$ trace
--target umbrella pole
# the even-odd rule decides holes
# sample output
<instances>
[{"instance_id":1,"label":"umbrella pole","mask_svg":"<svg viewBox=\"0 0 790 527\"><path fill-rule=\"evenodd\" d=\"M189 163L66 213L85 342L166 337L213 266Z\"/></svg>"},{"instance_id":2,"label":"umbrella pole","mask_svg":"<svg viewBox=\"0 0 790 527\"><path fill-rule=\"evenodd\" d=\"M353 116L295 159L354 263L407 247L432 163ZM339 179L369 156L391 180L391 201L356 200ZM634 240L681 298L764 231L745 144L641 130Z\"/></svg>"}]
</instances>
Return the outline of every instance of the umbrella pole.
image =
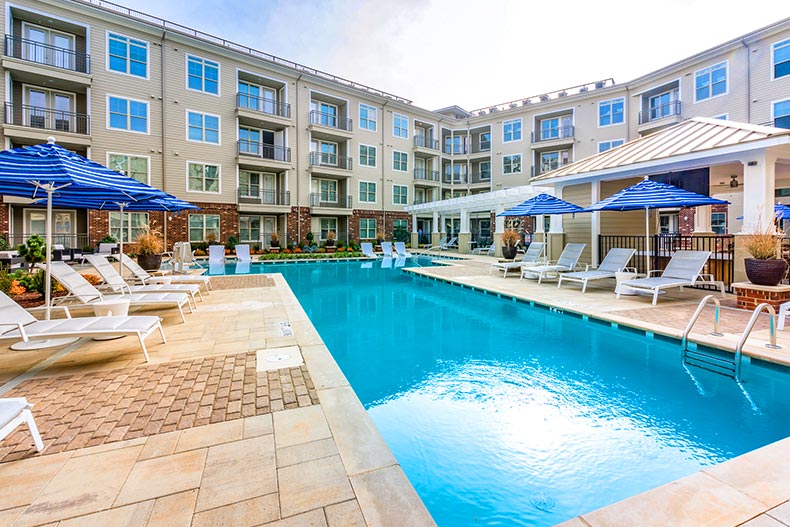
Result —
<instances>
[{"instance_id":1,"label":"umbrella pole","mask_svg":"<svg viewBox=\"0 0 790 527\"><path fill-rule=\"evenodd\" d=\"M646 273L649 278L650 274L650 242L649 219L649 211L650 209L646 207L645 210L645 239L646 243L645 248L645 267Z\"/></svg>"},{"instance_id":2,"label":"umbrella pole","mask_svg":"<svg viewBox=\"0 0 790 527\"><path fill-rule=\"evenodd\" d=\"M47 198L47 203L45 225L45 304L46 306L45 319L50 321L51 315L51 258L52 236L52 200L54 189L54 185L49 184L46 188Z\"/></svg>"},{"instance_id":3,"label":"umbrella pole","mask_svg":"<svg viewBox=\"0 0 790 527\"><path fill-rule=\"evenodd\" d=\"M123 276L123 265L122 258L124 241L123 243L124 233L124 215L123 217L125 203L118 203L120 214L120 225L121 227L119 237L119 244L118 267L118 271L119 275Z\"/></svg>"}]
</instances>

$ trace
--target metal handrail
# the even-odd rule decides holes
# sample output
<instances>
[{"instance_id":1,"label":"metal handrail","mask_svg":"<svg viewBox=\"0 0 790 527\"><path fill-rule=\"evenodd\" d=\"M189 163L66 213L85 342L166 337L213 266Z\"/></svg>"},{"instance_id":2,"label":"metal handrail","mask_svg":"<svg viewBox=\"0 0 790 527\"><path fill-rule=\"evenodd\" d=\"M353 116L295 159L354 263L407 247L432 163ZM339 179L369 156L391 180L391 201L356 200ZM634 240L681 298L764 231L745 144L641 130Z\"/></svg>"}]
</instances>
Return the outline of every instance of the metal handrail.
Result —
<instances>
[{"instance_id":1,"label":"metal handrail","mask_svg":"<svg viewBox=\"0 0 790 527\"><path fill-rule=\"evenodd\" d=\"M352 170L352 158L347 156L342 156L335 154L315 151L311 151L309 158L309 164L312 166L316 166L329 167L347 170Z\"/></svg>"},{"instance_id":2,"label":"metal handrail","mask_svg":"<svg viewBox=\"0 0 790 527\"><path fill-rule=\"evenodd\" d=\"M241 139L237 141L237 154L252 156L264 159L286 162L291 162L291 149L288 147Z\"/></svg>"},{"instance_id":3,"label":"metal handrail","mask_svg":"<svg viewBox=\"0 0 790 527\"><path fill-rule=\"evenodd\" d=\"M352 124L352 119L343 117L333 114L318 111L313 109L310 113L310 123L314 125L318 125L337 129L351 132L353 131Z\"/></svg>"},{"instance_id":4,"label":"metal handrail","mask_svg":"<svg viewBox=\"0 0 790 527\"><path fill-rule=\"evenodd\" d=\"M758 316L763 310L767 310L770 315L769 332L770 342L764 346L770 349L782 349L776 343L776 312L774 307L768 303L761 303L755 308L749 321L737 344L735 352L735 377L736 381L740 381L740 375L742 355L742 349L752 330L757 321Z\"/></svg>"},{"instance_id":5,"label":"metal handrail","mask_svg":"<svg viewBox=\"0 0 790 527\"><path fill-rule=\"evenodd\" d=\"M290 118L290 104L263 97L252 95L247 93L237 92L236 97L236 104L237 108L249 109L257 112L286 118Z\"/></svg>"},{"instance_id":6,"label":"metal handrail","mask_svg":"<svg viewBox=\"0 0 790 527\"><path fill-rule=\"evenodd\" d=\"M700 302L695 312L691 318L682 335L681 341L684 351L687 347L688 341L688 336L709 300L713 300L715 304L714 325L714 331L708 334L715 336L724 336L719 330L720 312L721 306L720 302L715 295L706 295Z\"/></svg>"},{"instance_id":7,"label":"metal handrail","mask_svg":"<svg viewBox=\"0 0 790 527\"><path fill-rule=\"evenodd\" d=\"M6 102L4 106L5 113L4 118L5 124L9 124L62 132L67 132L85 135L90 135L90 115L58 110L57 109Z\"/></svg>"},{"instance_id":8,"label":"metal handrail","mask_svg":"<svg viewBox=\"0 0 790 527\"><path fill-rule=\"evenodd\" d=\"M681 115L681 100L675 100L664 104L649 108L647 111L639 111L639 125L669 117Z\"/></svg>"},{"instance_id":9,"label":"metal handrail","mask_svg":"<svg viewBox=\"0 0 790 527\"><path fill-rule=\"evenodd\" d=\"M5 55L27 61L81 73L90 73L90 55L66 48L57 47L12 35L5 34Z\"/></svg>"},{"instance_id":10,"label":"metal handrail","mask_svg":"<svg viewBox=\"0 0 790 527\"><path fill-rule=\"evenodd\" d=\"M564 125L545 129L541 129L532 133L532 143L536 143L557 140L575 138L575 125ZM544 137L544 132L548 132L551 134L557 133L556 137L552 135Z\"/></svg>"},{"instance_id":11,"label":"metal handrail","mask_svg":"<svg viewBox=\"0 0 790 527\"><path fill-rule=\"evenodd\" d=\"M439 141L432 138L433 137L418 134L414 136L414 146L435 150L439 150Z\"/></svg>"}]
</instances>

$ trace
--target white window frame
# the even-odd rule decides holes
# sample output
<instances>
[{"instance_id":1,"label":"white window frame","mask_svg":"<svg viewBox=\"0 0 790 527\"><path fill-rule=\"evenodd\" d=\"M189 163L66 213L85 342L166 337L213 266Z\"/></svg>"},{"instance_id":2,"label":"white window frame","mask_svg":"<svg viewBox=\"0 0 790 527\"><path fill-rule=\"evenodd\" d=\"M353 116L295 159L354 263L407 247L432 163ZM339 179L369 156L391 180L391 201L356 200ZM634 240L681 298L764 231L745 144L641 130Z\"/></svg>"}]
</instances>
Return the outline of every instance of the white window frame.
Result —
<instances>
[{"instance_id":1,"label":"white window frame","mask_svg":"<svg viewBox=\"0 0 790 527\"><path fill-rule=\"evenodd\" d=\"M359 218L359 235L360 239L365 239L372 240L376 239L376 235L378 226L376 218ZM362 223L363 221L366 222L365 233L369 235L371 231L370 222L372 222L373 228L373 236L362 236L362 230L363 232Z\"/></svg>"},{"instance_id":2,"label":"white window frame","mask_svg":"<svg viewBox=\"0 0 790 527\"><path fill-rule=\"evenodd\" d=\"M198 242L202 242L207 241L206 218L210 216L218 218L217 225L216 241L219 242L221 234L221 214L193 213L189 213L187 220L188 240L193 243ZM198 216L202 217L202 239L198 240L193 240L191 237L192 226L191 225L191 216Z\"/></svg>"},{"instance_id":3,"label":"white window frame","mask_svg":"<svg viewBox=\"0 0 790 527\"><path fill-rule=\"evenodd\" d=\"M775 77L775 48L780 44L784 44L780 47L790 47L790 38L778 41L771 44L771 59L770 63L771 73L771 81L785 78L790 78L790 74L779 77Z\"/></svg>"},{"instance_id":4,"label":"white window frame","mask_svg":"<svg viewBox=\"0 0 790 527\"><path fill-rule=\"evenodd\" d=\"M478 165L478 170L481 181L490 181L491 177L491 162L489 161L481 161ZM483 178L483 171L482 169L484 164L487 165L488 171L488 176L487 178Z\"/></svg>"},{"instance_id":5,"label":"white window frame","mask_svg":"<svg viewBox=\"0 0 790 527\"><path fill-rule=\"evenodd\" d=\"M185 88L189 91L200 93L216 97L221 97L221 65L220 61L209 59L195 54L187 53L185 55ZM200 89L200 90L189 87L189 59L192 58L202 60L205 69L205 62L210 62L217 65L217 92L216 94ZM204 68L202 77L203 81L203 85L205 88L205 70Z\"/></svg>"},{"instance_id":6,"label":"white window frame","mask_svg":"<svg viewBox=\"0 0 790 527\"><path fill-rule=\"evenodd\" d=\"M392 131L393 137L401 139L408 139L409 135L409 118L407 115L393 112L393 124ZM405 127L397 126L398 118L401 118L405 120ZM396 129L405 131L405 135L400 135L396 133Z\"/></svg>"},{"instance_id":7,"label":"white window frame","mask_svg":"<svg viewBox=\"0 0 790 527\"><path fill-rule=\"evenodd\" d=\"M359 119L359 129L371 132L376 132L378 123L378 108L374 106L364 103L359 103L359 111L358 115ZM374 123L372 128L363 126L363 117L362 116L363 107L368 111L368 117L364 119L366 121L369 123ZM370 116L372 111L372 119Z\"/></svg>"},{"instance_id":8,"label":"white window frame","mask_svg":"<svg viewBox=\"0 0 790 527\"><path fill-rule=\"evenodd\" d=\"M361 143L357 146L367 148L369 152L365 155L369 160L370 154L370 149L373 149L374 155L374 163L371 165L362 163L362 159L363 157L361 151L359 153L359 164L361 167L372 168L376 168L378 161L378 156L377 147L373 145L369 145Z\"/></svg>"},{"instance_id":9,"label":"white window frame","mask_svg":"<svg viewBox=\"0 0 790 527\"><path fill-rule=\"evenodd\" d=\"M725 211L717 211L715 212L711 212L711 230L713 230L714 224L713 220L713 216L716 215L720 214L724 216L724 220L723 224L724 228L724 232L716 234L727 234L728 226L728 221L727 215L729 214Z\"/></svg>"},{"instance_id":10,"label":"white window frame","mask_svg":"<svg viewBox=\"0 0 790 527\"><path fill-rule=\"evenodd\" d=\"M503 175L507 175L522 174L523 172L523 155L520 153L515 153L502 156L503 162L502 166L503 170ZM520 170L518 172L512 171L513 158L518 157L518 161ZM505 161L508 157L510 159L511 171L506 173L506 166Z\"/></svg>"},{"instance_id":11,"label":"white window frame","mask_svg":"<svg viewBox=\"0 0 790 527\"><path fill-rule=\"evenodd\" d=\"M317 193L319 196L319 201L322 203L338 203L340 195L340 186L338 180L328 178L315 179L316 183ZM322 191L321 186L322 182L326 182L335 186L333 190L335 198L334 200L327 199L322 201L321 197ZM327 187L327 196L329 196L330 191Z\"/></svg>"},{"instance_id":12,"label":"white window frame","mask_svg":"<svg viewBox=\"0 0 790 527\"><path fill-rule=\"evenodd\" d=\"M712 119L725 120L729 120L729 113L724 113L722 114L721 114L711 117Z\"/></svg>"},{"instance_id":13,"label":"white window frame","mask_svg":"<svg viewBox=\"0 0 790 527\"><path fill-rule=\"evenodd\" d=\"M400 151L394 150L393 153L393 171L402 172L408 172L409 161L408 159L409 157L407 152ZM405 159L401 159L402 160L397 163L406 167L404 168L396 168L396 162L395 158L398 153L401 158L405 155Z\"/></svg>"},{"instance_id":14,"label":"white window frame","mask_svg":"<svg viewBox=\"0 0 790 527\"><path fill-rule=\"evenodd\" d=\"M613 139L611 140L598 142L598 152L596 153L601 153L612 149L625 143L625 139ZM609 144L609 147L605 150L601 150L601 146L605 144ZM616 141L620 141L620 144L616 145L612 146L614 145L610 144Z\"/></svg>"},{"instance_id":15,"label":"white window frame","mask_svg":"<svg viewBox=\"0 0 790 527\"><path fill-rule=\"evenodd\" d=\"M134 243L136 239L136 236L132 236L132 215L143 215L145 218L145 222L141 225L150 226L150 217L148 212L128 211L124 211L123 216L119 217L121 225L117 228L123 232L123 237L116 236L114 232L113 221L113 216L117 217L120 213L120 211L110 211L108 218L109 234L118 240L123 239L124 242Z\"/></svg>"},{"instance_id":16,"label":"white window frame","mask_svg":"<svg viewBox=\"0 0 790 527\"><path fill-rule=\"evenodd\" d=\"M358 186L358 201L361 203L376 203L377 199L377 182L374 181L360 180L359 185L365 184L366 185L373 185L373 201L366 199L362 200L362 192L361 187ZM365 191L366 197L370 192L369 188Z\"/></svg>"},{"instance_id":17,"label":"white window frame","mask_svg":"<svg viewBox=\"0 0 790 527\"><path fill-rule=\"evenodd\" d=\"M724 60L698 70L694 72L692 81L693 83L694 103L703 102L720 97L725 96L729 94L730 81L729 68L729 60ZM725 74L725 90L722 94L714 95L712 93L712 70L724 64ZM711 81L709 85L709 91L711 95L709 97L702 99L697 99L697 76L701 73L703 73L707 70L710 75L711 73Z\"/></svg>"},{"instance_id":18,"label":"white window frame","mask_svg":"<svg viewBox=\"0 0 790 527\"><path fill-rule=\"evenodd\" d=\"M408 205L408 191L409 187L406 185L392 184L392 204L395 205L405 206ZM400 203L395 201L396 195L395 188L405 189L405 203Z\"/></svg>"},{"instance_id":19,"label":"white window frame","mask_svg":"<svg viewBox=\"0 0 790 527\"><path fill-rule=\"evenodd\" d=\"M506 120L502 122L502 131L503 143L520 142L523 138L523 118L516 118L514 119ZM518 131L519 135L517 139L513 137L515 134L512 127L515 123L519 123L520 127ZM505 138L507 133L506 128L509 124L511 127L511 132L510 130L511 138L509 139Z\"/></svg>"},{"instance_id":20,"label":"white window frame","mask_svg":"<svg viewBox=\"0 0 790 527\"><path fill-rule=\"evenodd\" d=\"M186 192L199 194L218 195L222 193L222 168L220 163L216 163L191 160L186 160L185 185ZM189 167L191 164L202 165L204 168L203 188L205 188L205 166L217 166L217 171L218 188L217 192L204 190L193 190L189 188Z\"/></svg>"},{"instance_id":21,"label":"white window frame","mask_svg":"<svg viewBox=\"0 0 790 527\"><path fill-rule=\"evenodd\" d=\"M598 115L597 113L598 128L604 128L621 125L625 124L626 120L626 106L624 97L614 97L614 98L598 102ZM610 109L609 114L610 118L615 115L611 109L613 105L618 101L622 103L622 120L616 123L611 121L609 124L601 124L600 119L601 121L601 105L608 104Z\"/></svg>"},{"instance_id":22,"label":"white window frame","mask_svg":"<svg viewBox=\"0 0 790 527\"><path fill-rule=\"evenodd\" d=\"M140 38L130 36L120 32L105 30L105 70L112 73L129 76L133 78L150 80L151 62L151 47L149 42ZM115 70L110 68L110 35L115 35L127 39L127 52L130 46L129 40L133 40L145 44L146 54L146 74L144 77L130 72L131 57L127 57L127 65L126 72Z\"/></svg>"},{"instance_id":23,"label":"white window frame","mask_svg":"<svg viewBox=\"0 0 790 527\"><path fill-rule=\"evenodd\" d=\"M140 158L146 160L146 179L143 183L150 185L151 175L151 169L150 156L145 156L141 155L124 153L120 152L109 152L109 150L106 154L106 166L113 170L110 161L110 156L125 156L127 159L127 165L130 164L130 158ZM130 177L128 173L124 174Z\"/></svg>"},{"instance_id":24,"label":"white window frame","mask_svg":"<svg viewBox=\"0 0 790 527\"><path fill-rule=\"evenodd\" d=\"M150 115L150 104L146 101L130 98L108 93L106 96L106 104L105 125L107 130L145 135L150 135L151 124ZM125 100L128 102L136 102L145 105L146 109L146 131L142 132L128 128L131 118L131 110L130 105L127 105L127 128L123 129L110 126L110 99L113 98Z\"/></svg>"},{"instance_id":25,"label":"white window frame","mask_svg":"<svg viewBox=\"0 0 790 527\"><path fill-rule=\"evenodd\" d=\"M337 217L320 217L319 222L319 241L326 241L327 238L323 235L323 229L321 223L325 221L327 222L334 221L334 229L328 226L326 230L328 235L329 232L334 232L337 237L339 222Z\"/></svg>"},{"instance_id":26,"label":"white window frame","mask_svg":"<svg viewBox=\"0 0 790 527\"><path fill-rule=\"evenodd\" d=\"M186 134L185 139L190 142L211 145L222 145L221 136L221 116L198 111L194 110L186 109L185 115L186 121ZM190 114L196 114L201 116L201 125L202 135L204 139L202 140L191 139L189 135L190 131L190 124L189 120ZM217 142L206 141L205 138L206 134L205 117L213 117L217 119Z\"/></svg>"},{"instance_id":27,"label":"white window frame","mask_svg":"<svg viewBox=\"0 0 790 527\"><path fill-rule=\"evenodd\" d=\"M790 103L790 97L787 97L789 98L772 101L770 103L771 119L771 123L774 124L777 117L775 113L775 105L779 103L787 102ZM783 116L780 117L784 117L784 114Z\"/></svg>"}]
</instances>

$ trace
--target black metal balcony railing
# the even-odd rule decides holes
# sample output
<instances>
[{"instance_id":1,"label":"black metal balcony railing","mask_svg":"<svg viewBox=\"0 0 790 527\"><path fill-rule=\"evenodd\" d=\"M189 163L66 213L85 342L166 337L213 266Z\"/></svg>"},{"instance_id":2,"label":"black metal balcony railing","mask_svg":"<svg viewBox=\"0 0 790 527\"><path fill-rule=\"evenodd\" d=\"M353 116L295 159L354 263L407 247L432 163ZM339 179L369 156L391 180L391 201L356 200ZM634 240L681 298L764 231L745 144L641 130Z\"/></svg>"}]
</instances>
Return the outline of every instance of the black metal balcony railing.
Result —
<instances>
[{"instance_id":1,"label":"black metal balcony railing","mask_svg":"<svg viewBox=\"0 0 790 527\"><path fill-rule=\"evenodd\" d=\"M649 108L649 110L639 112L639 125L643 124L661 119L672 116L681 115L681 101L677 100Z\"/></svg>"},{"instance_id":2,"label":"black metal balcony railing","mask_svg":"<svg viewBox=\"0 0 790 527\"><path fill-rule=\"evenodd\" d=\"M63 132L67 132L86 135L90 135L90 119L89 115L46 108L6 102L4 109L5 116L3 121L7 124Z\"/></svg>"},{"instance_id":3,"label":"black metal balcony railing","mask_svg":"<svg viewBox=\"0 0 790 527\"><path fill-rule=\"evenodd\" d=\"M352 208L352 196L336 194L335 195L324 193L310 193L310 206L313 207L338 208Z\"/></svg>"},{"instance_id":4,"label":"black metal balcony railing","mask_svg":"<svg viewBox=\"0 0 790 527\"><path fill-rule=\"evenodd\" d=\"M314 152L310 152L310 166L319 166L350 170L352 169L352 158L345 156L341 156L334 154L312 151Z\"/></svg>"},{"instance_id":5,"label":"black metal balcony railing","mask_svg":"<svg viewBox=\"0 0 790 527\"><path fill-rule=\"evenodd\" d=\"M439 140L434 140L431 136L417 135L414 136L414 146L424 148L435 150L439 151Z\"/></svg>"},{"instance_id":6,"label":"black metal balcony railing","mask_svg":"<svg viewBox=\"0 0 790 527\"><path fill-rule=\"evenodd\" d=\"M268 205L282 205L286 206L290 205L290 195L289 191L263 190L256 186L245 186L243 185L238 188L238 203Z\"/></svg>"},{"instance_id":7,"label":"black metal balcony railing","mask_svg":"<svg viewBox=\"0 0 790 527\"><path fill-rule=\"evenodd\" d=\"M439 182L439 171L416 168L414 171L414 180L421 180Z\"/></svg>"},{"instance_id":8,"label":"black metal balcony railing","mask_svg":"<svg viewBox=\"0 0 790 527\"><path fill-rule=\"evenodd\" d=\"M81 249L90 246L90 241L88 233L64 234L53 233L52 238L52 242L53 246L57 245L61 245L66 249ZM8 245L14 249L19 245L26 243L28 239L35 235L34 233L28 233L16 234L12 233L7 236Z\"/></svg>"},{"instance_id":9,"label":"black metal balcony railing","mask_svg":"<svg viewBox=\"0 0 790 527\"><path fill-rule=\"evenodd\" d=\"M246 140L237 140L237 151L239 155L248 156L252 156L264 159L286 162L291 162L291 148Z\"/></svg>"},{"instance_id":10,"label":"black metal balcony railing","mask_svg":"<svg viewBox=\"0 0 790 527\"><path fill-rule=\"evenodd\" d=\"M19 59L82 73L90 73L90 55L69 49L57 47L11 35L5 35L5 55Z\"/></svg>"},{"instance_id":11,"label":"black metal balcony railing","mask_svg":"<svg viewBox=\"0 0 790 527\"><path fill-rule=\"evenodd\" d=\"M443 153L450 155L465 155L469 153L468 146L464 144L460 145L457 144L453 145L444 144Z\"/></svg>"},{"instance_id":12,"label":"black metal balcony railing","mask_svg":"<svg viewBox=\"0 0 790 527\"><path fill-rule=\"evenodd\" d=\"M534 143L564 139L574 138L575 134L575 128L572 124L563 126L541 129L537 132L532 132L531 136L532 138L532 143Z\"/></svg>"},{"instance_id":13,"label":"black metal balcony railing","mask_svg":"<svg viewBox=\"0 0 790 527\"><path fill-rule=\"evenodd\" d=\"M771 127L790 129L790 114L785 116L778 117L773 120L764 123L760 123L764 126L773 126Z\"/></svg>"},{"instance_id":14,"label":"black metal balcony railing","mask_svg":"<svg viewBox=\"0 0 790 527\"><path fill-rule=\"evenodd\" d=\"M242 109L247 109L266 114L286 118L290 118L290 104L276 101L272 99L256 96L239 92L236 95L236 100L237 108Z\"/></svg>"},{"instance_id":15,"label":"black metal balcony railing","mask_svg":"<svg viewBox=\"0 0 790 527\"><path fill-rule=\"evenodd\" d=\"M468 178L467 174L458 174L444 173L442 179L443 183L463 184L468 182Z\"/></svg>"},{"instance_id":16,"label":"black metal balcony railing","mask_svg":"<svg viewBox=\"0 0 790 527\"><path fill-rule=\"evenodd\" d=\"M351 132L353 131L352 124L352 119L341 117L335 115L314 110L310 112L310 123L314 125L318 125L337 129Z\"/></svg>"}]
</instances>

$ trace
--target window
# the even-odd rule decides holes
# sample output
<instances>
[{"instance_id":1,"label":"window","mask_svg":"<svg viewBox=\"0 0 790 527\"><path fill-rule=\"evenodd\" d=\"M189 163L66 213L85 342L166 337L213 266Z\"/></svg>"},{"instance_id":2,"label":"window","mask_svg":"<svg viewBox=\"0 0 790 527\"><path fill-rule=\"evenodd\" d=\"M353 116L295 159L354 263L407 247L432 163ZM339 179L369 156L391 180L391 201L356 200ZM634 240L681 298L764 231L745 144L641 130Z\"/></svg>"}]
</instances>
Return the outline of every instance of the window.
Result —
<instances>
[{"instance_id":1,"label":"window","mask_svg":"<svg viewBox=\"0 0 790 527\"><path fill-rule=\"evenodd\" d=\"M395 137L408 138L408 134L409 122L408 117L402 114L394 113L393 116L393 134Z\"/></svg>"},{"instance_id":2,"label":"window","mask_svg":"<svg viewBox=\"0 0 790 527\"><path fill-rule=\"evenodd\" d=\"M444 152L448 154L466 154L467 152L465 145L466 145L464 136L447 136L445 139L445 148Z\"/></svg>"},{"instance_id":3,"label":"window","mask_svg":"<svg viewBox=\"0 0 790 527\"><path fill-rule=\"evenodd\" d=\"M512 154L503 156L503 174L516 174L521 173L521 154Z\"/></svg>"},{"instance_id":4,"label":"window","mask_svg":"<svg viewBox=\"0 0 790 527\"><path fill-rule=\"evenodd\" d=\"M503 141L506 142L520 141L522 138L522 118L504 121L503 122Z\"/></svg>"},{"instance_id":5,"label":"window","mask_svg":"<svg viewBox=\"0 0 790 527\"><path fill-rule=\"evenodd\" d=\"M109 218L110 220L110 235L117 240L122 240L126 242L134 242L140 234L144 233L147 229L148 223L148 213L142 212L123 212L123 221L119 212L110 212Z\"/></svg>"},{"instance_id":6,"label":"window","mask_svg":"<svg viewBox=\"0 0 790 527\"><path fill-rule=\"evenodd\" d=\"M482 132L479 137L479 151L483 152L486 151L490 151L491 147L491 141L490 143L491 136L491 132Z\"/></svg>"},{"instance_id":7,"label":"window","mask_svg":"<svg viewBox=\"0 0 790 527\"><path fill-rule=\"evenodd\" d=\"M563 150L564 151L542 152L540 158L540 172L541 174L558 168L569 163L569 151Z\"/></svg>"},{"instance_id":8,"label":"window","mask_svg":"<svg viewBox=\"0 0 790 527\"><path fill-rule=\"evenodd\" d=\"M393 204L407 205L408 201L408 187L400 185L393 185Z\"/></svg>"},{"instance_id":9,"label":"window","mask_svg":"<svg viewBox=\"0 0 790 527\"><path fill-rule=\"evenodd\" d=\"M256 242L267 239L261 237L261 216L239 216L239 240L246 242Z\"/></svg>"},{"instance_id":10,"label":"window","mask_svg":"<svg viewBox=\"0 0 790 527\"><path fill-rule=\"evenodd\" d=\"M360 181L359 184L359 201L369 203L375 203L376 199L376 182L370 182Z\"/></svg>"},{"instance_id":11,"label":"window","mask_svg":"<svg viewBox=\"0 0 790 527\"><path fill-rule=\"evenodd\" d=\"M189 242L202 242L212 238L217 242L220 238L220 216L212 214L189 214Z\"/></svg>"},{"instance_id":12,"label":"window","mask_svg":"<svg viewBox=\"0 0 790 527\"><path fill-rule=\"evenodd\" d=\"M140 133L148 134L148 104L144 102L121 98L113 96L108 96L108 127L114 129L125 130Z\"/></svg>"},{"instance_id":13,"label":"window","mask_svg":"<svg viewBox=\"0 0 790 527\"><path fill-rule=\"evenodd\" d=\"M189 111L187 112L188 130L188 140L195 141L210 143L219 144L219 117L212 115Z\"/></svg>"},{"instance_id":14,"label":"window","mask_svg":"<svg viewBox=\"0 0 790 527\"><path fill-rule=\"evenodd\" d=\"M711 215L711 230L716 234L722 235L727 233L727 229L726 212L713 212Z\"/></svg>"},{"instance_id":15,"label":"window","mask_svg":"<svg viewBox=\"0 0 790 527\"><path fill-rule=\"evenodd\" d=\"M572 115L567 115L561 117L542 119L539 124L541 141L573 137L574 133L574 129L572 123Z\"/></svg>"},{"instance_id":16,"label":"window","mask_svg":"<svg viewBox=\"0 0 790 527\"><path fill-rule=\"evenodd\" d=\"M192 162L188 162L188 191L201 192L205 192L220 193L219 166Z\"/></svg>"},{"instance_id":17,"label":"window","mask_svg":"<svg viewBox=\"0 0 790 527\"><path fill-rule=\"evenodd\" d=\"M404 152L393 151L393 169L399 171L408 171L408 154Z\"/></svg>"},{"instance_id":18,"label":"window","mask_svg":"<svg viewBox=\"0 0 790 527\"><path fill-rule=\"evenodd\" d=\"M320 218L320 240L326 240L330 231L336 234L337 232L337 218Z\"/></svg>"},{"instance_id":19,"label":"window","mask_svg":"<svg viewBox=\"0 0 790 527\"><path fill-rule=\"evenodd\" d=\"M615 140L600 142L598 146L598 152L600 153L616 147L622 145L624 142L624 140L620 139L619 140Z\"/></svg>"},{"instance_id":20,"label":"window","mask_svg":"<svg viewBox=\"0 0 790 527\"><path fill-rule=\"evenodd\" d=\"M108 153L108 167L112 170L123 173L125 175L143 183L148 185L149 179L149 157L136 156L121 154Z\"/></svg>"},{"instance_id":21,"label":"window","mask_svg":"<svg viewBox=\"0 0 790 527\"><path fill-rule=\"evenodd\" d=\"M649 119L650 121L663 118L669 116L679 114L679 106L677 103L677 92L673 90L656 95L649 98Z\"/></svg>"},{"instance_id":22,"label":"window","mask_svg":"<svg viewBox=\"0 0 790 527\"><path fill-rule=\"evenodd\" d=\"M87 65L84 60L75 61L75 56L73 52L75 48L75 39L73 35L52 29L34 25L22 22L23 36L27 40L22 42L22 56L25 60L49 65L65 69L87 72Z\"/></svg>"},{"instance_id":23,"label":"window","mask_svg":"<svg viewBox=\"0 0 790 527\"><path fill-rule=\"evenodd\" d=\"M773 78L777 79L785 76L790 75L790 39L789 39L773 44L772 49Z\"/></svg>"},{"instance_id":24,"label":"window","mask_svg":"<svg viewBox=\"0 0 790 527\"><path fill-rule=\"evenodd\" d=\"M624 99L623 97L599 102L599 127L623 123L624 119Z\"/></svg>"},{"instance_id":25,"label":"window","mask_svg":"<svg viewBox=\"0 0 790 527\"><path fill-rule=\"evenodd\" d=\"M490 166L490 162L484 161L485 162L480 162L479 167L479 175L481 180L490 180L491 175Z\"/></svg>"},{"instance_id":26,"label":"window","mask_svg":"<svg viewBox=\"0 0 790 527\"><path fill-rule=\"evenodd\" d=\"M319 180L320 201L323 202L333 203L337 203L338 199L337 192L337 180Z\"/></svg>"},{"instance_id":27,"label":"window","mask_svg":"<svg viewBox=\"0 0 790 527\"><path fill-rule=\"evenodd\" d=\"M773 121L775 127L790 129L790 99L773 103L772 108Z\"/></svg>"},{"instance_id":28,"label":"window","mask_svg":"<svg viewBox=\"0 0 790 527\"><path fill-rule=\"evenodd\" d=\"M108 70L145 78L147 78L148 42L134 39L121 35L112 33L108 33Z\"/></svg>"},{"instance_id":29,"label":"window","mask_svg":"<svg viewBox=\"0 0 790 527\"><path fill-rule=\"evenodd\" d=\"M729 120L729 115L726 113L724 114L717 115L712 117L712 119L725 120Z\"/></svg>"},{"instance_id":30,"label":"window","mask_svg":"<svg viewBox=\"0 0 790 527\"><path fill-rule=\"evenodd\" d=\"M219 63L203 59L195 56L187 55L187 87L190 89L216 95L219 95Z\"/></svg>"},{"instance_id":31,"label":"window","mask_svg":"<svg viewBox=\"0 0 790 527\"><path fill-rule=\"evenodd\" d=\"M259 197L261 188L261 174L256 172L240 171L239 174L239 187L240 195L244 197Z\"/></svg>"},{"instance_id":32,"label":"window","mask_svg":"<svg viewBox=\"0 0 790 527\"><path fill-rule=\"evenodd\" d=\"M359 122L360 128L372 131L376 131L377 125L377 108L366 104L360 103L359 108Z\"/></svg>"},{"instance_id":33,"label":"window","mask_svg":"<svg viewBox=\"0 0 790 527\"><path fill-rule=\"evenodd\" d=\"M333 143L321 141L311 141L311 152L318 152L319 161L318 159L320 165L329 166L338 166L338 143Z\"/></svg>"},{"instance_id":34,"label":"window","mask_svg":"<svg viewBox=\"0 0 790 527\"><path fill-rule=\"evenodd\" d=\"M25 124L31 127L70 132L78 132L87 133L86 123L82 119L78 119L76 114L71 112L75 107L74 94L35 87L25 87L25 99L27 107L22 106L22 113Z\"/></svg>"},{"instance_id":35,"label":"window","mask_svg":"<svg viewBox=\"0 0 790 527\"><path fill-rule=\"evenodd\" d=\"M699 102L710 98L725 94L727 91L727 63L723 62L695 72L695 101Z\"/></svg>"},{"instance_id":36,"label":"window","mask_svg":"<svg viewBox=\"0 0 790 527\"><path fill-rule=\"evenodd\" d=\"M399 230L403 230L408 233L409 232L408 225L408 220L404 219L394 219L393 222L393 232L398 234Z\"/></svg>"},{"instance_id":37,"label":"window","mask_svg":"<svg viewBox=\"0 0 790 527\"><path fill-rule=\"evenodd\" d=\"M261 130L252 128L242 127L240 126L238 131L239 141L239 153L249 154L263 157L267 153L274 154L274 151L265 152L261 140Z\"/></svg>"},{"instance_id":38,"label":"window","mask_svg":"<svg viewBox=\"0 0 790 527\"><path fill-rule=\"evenodd\" d=\"M359 221L359 235L360 239L376 239L376 219L371 219L361 218Z\"/></svg>"},{"instance_id":39,"label":"window","mask_svg":"<svg viewBox=\"0 0 790 527\"><path fill-rule=\"evenodd\" d=\"M359 162L361 166L376 167L376 146L359 145Z\"/></svg>"}]
</instances>

